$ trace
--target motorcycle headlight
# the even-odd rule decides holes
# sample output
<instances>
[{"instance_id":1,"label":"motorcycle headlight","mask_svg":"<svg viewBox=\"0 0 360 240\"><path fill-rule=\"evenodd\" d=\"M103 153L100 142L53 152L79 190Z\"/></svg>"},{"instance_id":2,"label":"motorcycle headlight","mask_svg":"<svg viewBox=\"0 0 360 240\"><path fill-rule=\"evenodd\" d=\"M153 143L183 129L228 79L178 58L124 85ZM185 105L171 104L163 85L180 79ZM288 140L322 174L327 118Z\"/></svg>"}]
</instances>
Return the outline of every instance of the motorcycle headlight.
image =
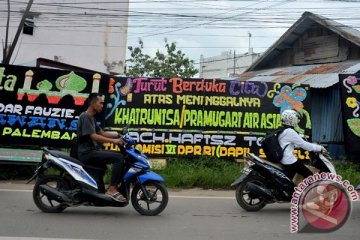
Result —
<instances>
[{"instance_id":1,"label":"motorcycle headlight","mask_svg":"<svg viewBox=\"0 0 360 240\"><path fill-rule=\"evenodd\" d=\"M247 175L251 172L251 169L246 167L244 168L243 168L242 172Z\"/></svg>"},{"instance_id":2,"label":"motorcycle headlight","mask_svg":"<svg viewBox=\"0 0 360 240\"><path fill-rule=\"evenodd\" d=\"M255 165L255 163L248 159L245 159L245 163L250 167L254 165Z\"/></svg>"},{"instance_id":3,"label":"motorcycle headlight","mask_svg":"<svg viewBox=\"0 0 360 240\"><path fill-rule=\"evenodd\" d=\"M140 159L144 162L148 164L151 169L152 167L150 160L146 157L142 156L141 157L140 155Z\"/></svg>"},{"instance_id":4,"label":"motorcycle headlight","mask_svg":"<svg viewBox=\"0 0 360 240\"><path fill-rule=\"evenodd\" d=\"M146 161L148 164L151 169L152 167L152 165L150 160L148 159L146 159Z\"/></svg>"}]
</instances>

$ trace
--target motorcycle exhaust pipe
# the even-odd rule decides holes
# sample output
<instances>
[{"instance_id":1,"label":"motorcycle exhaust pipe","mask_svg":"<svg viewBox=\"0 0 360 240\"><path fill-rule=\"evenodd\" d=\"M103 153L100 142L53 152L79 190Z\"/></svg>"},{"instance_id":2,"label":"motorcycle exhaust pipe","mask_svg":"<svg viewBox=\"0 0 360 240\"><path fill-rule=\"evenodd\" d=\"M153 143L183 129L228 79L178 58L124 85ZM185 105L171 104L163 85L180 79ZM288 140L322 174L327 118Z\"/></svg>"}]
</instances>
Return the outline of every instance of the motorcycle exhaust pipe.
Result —
<instances>
[{"instance_id":1,"label":"motorcycle exhaust pipe","mask_svg":"<svg viewBox=\"0 0 360 240\"><path fill-rule=\"evenodd\" d=\"M49 199L54 200L60 203L69 202L71 202L70 198L63 193L47 185L40 185L39 188L41 193L47 196Z\"/></svg>"},{"instance_id":2,"label":"motorcycle exhaust pipe","mask_svg":"<svg viewBox=\"0 0 360 240\"><path fill-rule=\"evenodd\" d=\"M273 202L275 198L274 197L272 193L269 190L262 187L253 183L249 183L251 182L247 183L247 189L251 192L258 196L263 198L268 202Z\"/></svg>"}]
</instances>

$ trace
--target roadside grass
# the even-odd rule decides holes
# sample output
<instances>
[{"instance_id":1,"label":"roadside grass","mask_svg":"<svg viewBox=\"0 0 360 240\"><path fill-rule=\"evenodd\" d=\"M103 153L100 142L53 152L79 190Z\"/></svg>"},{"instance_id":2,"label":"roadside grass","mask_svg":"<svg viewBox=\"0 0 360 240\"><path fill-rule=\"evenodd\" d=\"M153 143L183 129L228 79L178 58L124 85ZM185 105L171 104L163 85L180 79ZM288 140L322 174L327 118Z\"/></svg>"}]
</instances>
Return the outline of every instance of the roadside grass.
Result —
<instances>
[{"instance_id":1,"label":"roadside grass","mask_svg":"<svg viewBox=\"0 0 360 240\"><path fill-rule=\"evenodd\" d=\"M171 188L188 188L197 187L207 189L231 189L231 183L241 176L242 172L241 171L245 164L240 164L231 160L222 160L212 157L201 157L198 159L172 159L168 160L166 169L156 171L165 178L165 184ZM337 174L341 176L343 181L348 180L355 188L360 182L360 164L347 161L334 161Z\"/></svg>"},{"instance_id":2,"label":"roadside grass","mask_svg":"<svg viewBox=\"0 0 360 240\"><path fill-rule=\"evenodd\" d=\"M0 164L0 180L24 180L28 179L34 174L36 167L35 165L16 165L12 164L8 163L10 164Z\"/></svg>"},{"instance_id":3,"label":"roadside grass","mask_svg":"<svg viewBox=\"0 0 360 240\"><path fill-rule=\"evenodd\" d=\"M231 183L241 176L244 164L235 162L236 161L225 159L219 159L212 157L201 156L197 158L172 158L167 160L167 166L163 170L154 170L165 178L165 185L170 188L189 188L218 189L231 189ZM0 180L25 180L30 178L33 174L37 166L31 166L3 164L0 167ZM334 163L337 173L337 174L341 176L343 181L348 180L355 188L360 182L360 164L354 162L335 160ZM110 170L108 170L105 177L105 182L108 183L110 179Z\"/></svg>"},{"instance_id":4,"label":"roadside grass","mask_svg":"<svg viewBox=\"0 0 360 240\"><path fill-rule=\"evenodd\" d=\"M335 167L337 174L341 176L342 177L342 181L347 180L355 187L359 184L360 184L360 164L358 164L346 161L335 161Z\"/></svg>"},{"instance_id":5,"label":"roadside grass","mask_svg":"<svg viewBox=\"0 0 360 240\"><path fill-rule=\"evenodd\" d=\"M186 159L182 158L178 159L168 159L167 166L165 169L156 171L165 178L165 183L168 187L175 188L190 188L197 187L207 189L230 189L230 184L240 176L243 165L230 160L219 159L212 157L201 157L197 159Z\"/></svg>"}]
</instances>

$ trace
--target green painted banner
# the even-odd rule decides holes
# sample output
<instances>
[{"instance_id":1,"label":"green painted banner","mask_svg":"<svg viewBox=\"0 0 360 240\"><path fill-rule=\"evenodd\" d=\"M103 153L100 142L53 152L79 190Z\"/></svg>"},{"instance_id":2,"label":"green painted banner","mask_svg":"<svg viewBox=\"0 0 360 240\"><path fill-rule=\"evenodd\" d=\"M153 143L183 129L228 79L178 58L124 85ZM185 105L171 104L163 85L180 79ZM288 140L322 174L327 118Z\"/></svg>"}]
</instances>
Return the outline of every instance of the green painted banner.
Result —
<instances>
[{"instance_id":1,"label":"green painted banner","mask_svg":"<svg viewBox=\"0 0 360 240\"><path fill-rule=\"evenodd\" d=\"M36 163L41 162L43 150L32 150L24 149L4 148L0 148L0 161L18 162L29 163Z\"/></svg>"}]
</instances>

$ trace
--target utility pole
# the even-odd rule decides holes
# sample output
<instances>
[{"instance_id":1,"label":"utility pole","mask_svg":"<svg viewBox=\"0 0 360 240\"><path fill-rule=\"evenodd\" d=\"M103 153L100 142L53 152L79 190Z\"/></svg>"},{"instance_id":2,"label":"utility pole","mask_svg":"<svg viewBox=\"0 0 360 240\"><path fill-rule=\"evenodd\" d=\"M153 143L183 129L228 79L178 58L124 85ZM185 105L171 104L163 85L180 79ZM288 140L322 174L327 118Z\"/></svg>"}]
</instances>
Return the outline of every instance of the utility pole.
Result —
<instances>
[{"instance_id":1,"label":"utility pole","mask_svg":"<svg viewBox=\"0 0 360 240\"><path fill-rule=\"evenodd\" d=\"M5 39L5 43L3 43L3 63L5 59L7 54L7 50L8 46L7 47L8 41L9 28L10 16L10 0L7 0L7 6L8 10L7 15L7 21L6 28Z\"/></svg>"},{"instance_id":2,"label":"utility pole","mask_svg":"<svg viewBox=\"0 0 360 240\"><path fill-rule=\"evenodd\" d=\"M234 61L233 59L234 63L233 66L234 64L233 71L234 77L235 75L236 61L236 54L234 49Z\"/></svg>"},{"instance_id":3,"label":"utility pole","mask_svg":"<svg viewBox=\"0 0 360 240\"><path fill-rule=\"evenodd\" d=\"M11 57L15 48L24 24L26 17L28 14L32 5L33 1L34 0L29 0L29 1L23 15L16 33L15 37L10 46L9 51L6 51L6 55L4 59L3 57L3 63L5 64L9 64L10 62ZM10 6L11 5L8 5L8 10ZM10 9L8 12L10 13ZM8 28L7 31L8 33ZM6 37L7 39L7 36Z\"/></svg>"},{"instance_id":4,"label":"utility pole","mask_svg":"<svg viewBox=\"0 0 360 240\"><path fill-rule=\"evenodd\" d=\"M252 36L250 32L248 32L249 40L249 52L250 54L251 43L250 45L251 36Z\"/></svg>"}]
</instances>

